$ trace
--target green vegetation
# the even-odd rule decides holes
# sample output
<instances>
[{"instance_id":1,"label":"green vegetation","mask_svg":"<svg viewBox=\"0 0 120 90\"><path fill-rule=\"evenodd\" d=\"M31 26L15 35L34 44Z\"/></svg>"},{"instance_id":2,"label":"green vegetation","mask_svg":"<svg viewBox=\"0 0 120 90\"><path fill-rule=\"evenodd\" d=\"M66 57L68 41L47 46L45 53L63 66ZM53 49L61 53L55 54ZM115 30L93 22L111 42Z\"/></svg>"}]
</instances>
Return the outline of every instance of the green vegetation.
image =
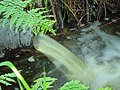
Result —
<instances>
[{"instance_id":1,"label":"green vegetation","mask_svg":"<svg viewBox=\"0 0 120 90\"><path fill-rule=\"evenodd\" d=\"M6 73L8 74L1 75L0 78L0 83L5 84L7 86L11 85L12 82L16 82L15 81L13 78L17 76L13 73Z\"/></svg>"},{"instance_id":2,"label":"green vegetation","mask_svg":"<svg viewBox=\"0 0 120 90\"><path fill-rule=\"evenodd\" d=\"M98 20L105 18L109 13L107 12L117 12L120 5L119 6L120 1L118 0L22 0L0 0L0 14L2 14L5 20L3 21L3 25L5 24L6 20L11 18L10 24L10 28L12 31L12 27L15 22L16 26L16 30L18 30L19 26L23 27L24 32L26 29L26 27L30 27L31 30L36 34L41 31L43 32L41 33L46 33L47 31L51 32L55 34L53 28L52 28L54 23L56 22L56 24L55 28L59 29L60 28L64 28L65 23L72 23L72 25L81 26L79 25L83 22L86 22ZM50 20L50 19L54 19L55 20ZM54 15L51 15L52 14Z\"/></svg>"},{"instance_id":3,"label":"green vegetation","mask_svg":"<svg viewBox=\"0 0 120 90\"><path fill-rule=\"evenodd\" d=\"M56 0L56 2L54 0L47 1L49 0L44 0L44 6L39 8L34 7L31 5L31 1L33 0L24 0L26 1L18 0L4 0L0 1L0 15L4 16L3 17L3 28L7 20L10 20L10 29L13 30L13 28L14 24L17 32L19 28L22 27L23 31L26 31L26 28L30 28L35 35L36 35L40 32L44 33L45 35L47 31L48 31L54 34L53 25L56 21L56 20L61 21L58 23L62 23L62 25L66 17L69 19L74 17L77 23L79 25L84 17L87 22L90 21L92 16L96 17L96 14L98 17L96 18L100 18L100 16L103 16L99 13L104 7L104 11L105 17L107 13L106 10L106 2L101 1L101 2L94 0L91 2L89 2L89 0L84 1L86 2L79 2L78 4L76 0L69 0L71 1L65 0ZM39 79L35 80L33 85L31 86L29 86L25 79L23 77L17 69L11 62L7 61L0 63L0 67L3 66L7 66L12 69L13 73L3 74L5 75L0 75L0 83L6 85L6 86L11 85L12 85L12 83L16 82L13 78L17 77L17 81L21 90L23 90L23 88L26 88L26 90L46 90L53 87L51 84L52 84L57 80L56 78L46 77L45 70L44 72L44 76L41 78L37 78ZM73 80L71 81L66 83L58 90L88 90L89 88L89 86L82 84L81 84L79 80ZM52 11L53 15L48 14L50 9L49 8L49 3L51 7L52 5ZM113 90L110 88L100 88L97 90ZM30 8L28 9L24 9L28 6L30 6ZM54 16L54 20L50 20L50 18L53 18ZM58 10L55 9L55 5L56 6ZM2 88L0 85L0 90L2 90ZM56 4L57 1L59 5L56 5ZM102 9L99 8L103 7L102 8ZM52 2L54 1L54 3ZM97 6L99 7L96 7ZM62 13L63 12L65 13Z\"/></svg>"},{"instance_id":4,"label":"green vegetation","mask_svg":"<svg viewBox=\"0 0 120 90\"><path fill-rule=\"evenodd\" d=\"M38 8L25 11L26 10L24 10L27 5L32 1L30 0L23 1L19 0L4 0L0 2L0 15L2 14L4 19L3 20L3 27L6 22L8 18L9 20L10 18L10 29L12 30L14 23L16 27L16 32L20 26L22 27L25 32L26 30L26 28L29 27L30 29L30 31L31 29L36 36L38 32L46 33L48 31L54 33L53 26L53 25L55 22L55 20L51 20L47 19L54 16L52 15L46 15L49 11L44 8Z\"/></svg>"},{"instance_id":5,"label":"green vegetation","mask_svg":"<svg viewBox=\"0 0 120 90\"><path fill-rule=\"evenodd\" d=\"M64 24L65 26L67 21L67 25L69 22L70 24L79 26L81 23L94 21L103 19L112 13L114 13L119 12L120 2L119 0L39 0L39 3L38 0L33 0L32 6L35 7L36 4L36 7L44 7L48 9L49 10L51 10L51 13L55 16L54 19L54 20L58 21L56 22L57 26L55 27L64 28Z\"/></svg>"},{"instance_id":6,"label":"green vegetation","mask_svg":"<svg viewBox=\"0 0 120 90\"><path fill-rule=\"evenodd\" d=\"M3 66L8 66L11 70L12 68L12 70L17 77L22 83L26 89L26 90L30 90L30 87L29 86L22 76L16 68L11 62L7 61L0 63L0 67ZM8 78L7 76L6 78Z\"/></svg>"},{"instance_id":7,"label":"green vegetation","mask_svg":"<svg viewBox=\"0 0 120 90\"><path fill-rule=\"evenodd\" d=\"M105 87L107 88L100 88L97 90L112 90L112 88L111 88Z\"/></svg>"},{"instance_id":8,"label":"green vegetation","mask_svg":"<svg viewBox=\"0 0 120 90\"><path fill-rule=\"evenodd\" d=\"M0 76L0 83L1 83L7 86L9 85L13 85L8 82L14 82L16 81L12 78L17 77L18 82L20 87L20 90L23 90L23 85L26 89L27 90L39 90L37 89L42 90L48 90L46 89L54 87L50 85L52 84L57 80L56 78L46 77L46 75L44 71L44 76L42 78L38 78L38 79L34 81L35 84L31 86L31 89L30 86L28 84L17 69L16 68L10 61L5 61L1 63L0 62L0 67L5 66L7 66L12 69L13 73L5 74ZM82 84L81 85L79 80L73 80L71 81L66 83L60 88L58 89L61 90L88 90L89 88L89 86ZM110 88L100 88L97 90L113 90ZM1 90L2 90L2 88L0 89Z\"/></svg>"},{"instance_id":9,"label":"green vegetation","mask_svg":"<svg viewBox=\"0 0 120 90\"><path fill-rule=\"evenodd\" d=\"M89 86L82 84L81 85L79 80L72 80L72 81L65 83L64 86L63 86L58 90L88 90L89 88Z\"/></svg>"}]
</instances>

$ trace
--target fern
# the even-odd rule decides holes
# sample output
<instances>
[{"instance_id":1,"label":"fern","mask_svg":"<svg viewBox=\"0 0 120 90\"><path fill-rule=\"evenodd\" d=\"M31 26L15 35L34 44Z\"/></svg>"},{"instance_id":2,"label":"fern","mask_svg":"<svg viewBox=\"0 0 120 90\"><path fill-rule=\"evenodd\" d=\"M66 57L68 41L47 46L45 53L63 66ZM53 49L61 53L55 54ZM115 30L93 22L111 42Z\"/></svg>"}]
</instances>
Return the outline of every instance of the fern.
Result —
<instances>
[{"instance_id":1,"label":"fern","mask_svg":"<svg viewBox=\"0 0 120 90\"><path fill-rule=\"evenodd\" d=\"M31 90L28 84L20 73L17 69L14 65L12 65L14 64L9 61L5 61L0 63L0 67L5 66L9 67L14 73L16 76L21 82L26 89L27 90Z\"/></svg>"},{"instance_id":2,"label":"fern","mask_svg":"<svg viewBox=\"0 0 120 90\"><path fill-rule=\"evenodd\" d=\"M88 90L89 88L89 86L82 84L81 85L79 80L73 80L71 81L66 83L60 88L58 89L61 90ZM112 88L111 88L105 87L107 88L98 88L98 90L112 90Z\"/></svg>"},{"instance_id":3,"label":"fern","mask_svg":"<svg viewBox=\"0 0 120 90\"><path fill-rule=\"evenodd\" d=\"M80 84L80 81L78 80L73 80L71 81L66 83L58 90L88 90L89 86L83 85L85 84Z\"/></svg>"},{"instance_id":4,"label":"fern","mask_svg":"<svg viewBox=\"0 0 120 90\"><path fill-rule=\"evenodd\" d=\"M112 88L111 88L105 87L107 88L100 88L97 90L112 90Z\"/></svg>"},{"instance_id":5,"label":"fern","mask_svg":"<svg viewBox=\"0 0 120 90\"><path fill-rule=\"evenodd\" d=\"M16 77L17 76L13 73L9 73L7 74L1 75L0 78L0 83L1 83L7 86L10 85L12 85L10 84L16 81L12 78Z\"/></svg>"},{"instance_id":6,"label":"fern","mask_svg":"<svg viewBox=\"0 0 120 90\"><path fill-rule=\"evenodd\" d=\"M36 83L32 86L32 90L40 90L44 88L44 77L42 78L40 78L34 81ZM52 87L54 86L51 86L52 83L57 80L56 78L46 77L46 81L45 84L46 82L46 87L47 89Z\"/></svg>"},{"instance_id":7,"label":"fern","mask_svg":"<svg viewBox=\"0 0 120 90\"><path fill-rule=\"evenodd\" d=\"M53 25L55 22L55 20L50 20L47 18L52 17L54 16L52 15L47 15L45 14L49 12L46 9L42 8L38 8L27 11L24 11L24 9L28 4L29 3L32 1L30 0L23 1L19 0L4 0L0 2L0 15L2 14L4 19L3 22L3 28L8 18L9 19L10 17L10 30L12 30L14 23L16 27L16 32L20 26L22 27L25 32L27 27L28 27L32 30L34 34L36 34L41 31L42 33L46 33L48 31L54 33L53 26Z\"/></svg>"},{"instance_id":8,"label":"fern","mask_svg":"<svg viewBox=\"0 0 120 90\"><path fill-rule=\"evenodd\" d=\"M0 63L0 67L3 66L7 66L12 69L14 73L10 73L2 75L0 75L0 83L7 85L5 86L11 85L12 82L15 82L13 78L16 77L17 77L17 80L21 90L23 90L23 85L26 89L27 90L47 90L49 88L54 87L50 85L52 84L57 80L56 78L46 77L45 69L44 72L44 77L40 78L39 78L33 82L36 84L32 85L32 88L30 88L28 84L24 79L20 73L13 64L9 61L5 61L3 62ZM60 88L58 89L61 90L88 90L89 88L89 86L82 84L81 85L79 80L73 80L71 81L66 83ZM107 88L100 88L97 90L112 90L112 88L111 88L105 87ZM0 90L2 90L2 89L0 85Z\"/></svg>"}]
</instances>

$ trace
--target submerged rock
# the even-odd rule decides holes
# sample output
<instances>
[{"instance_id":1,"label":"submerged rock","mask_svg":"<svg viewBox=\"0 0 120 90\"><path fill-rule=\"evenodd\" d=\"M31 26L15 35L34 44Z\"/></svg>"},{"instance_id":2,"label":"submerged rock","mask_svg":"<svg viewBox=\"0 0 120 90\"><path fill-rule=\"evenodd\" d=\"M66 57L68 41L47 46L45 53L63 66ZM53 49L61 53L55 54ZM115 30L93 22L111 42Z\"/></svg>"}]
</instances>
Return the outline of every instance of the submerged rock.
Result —
<instances>
[{"instance_id":1,"label":"submerged rock","mask_svg":"<svg viewBox=\"0 0 120 90\"><path fill-rule=\"evenodd\" d=\"M66 39L71 40L73 38L70 36L66 36Z\"/></svg>"}]
</instances>

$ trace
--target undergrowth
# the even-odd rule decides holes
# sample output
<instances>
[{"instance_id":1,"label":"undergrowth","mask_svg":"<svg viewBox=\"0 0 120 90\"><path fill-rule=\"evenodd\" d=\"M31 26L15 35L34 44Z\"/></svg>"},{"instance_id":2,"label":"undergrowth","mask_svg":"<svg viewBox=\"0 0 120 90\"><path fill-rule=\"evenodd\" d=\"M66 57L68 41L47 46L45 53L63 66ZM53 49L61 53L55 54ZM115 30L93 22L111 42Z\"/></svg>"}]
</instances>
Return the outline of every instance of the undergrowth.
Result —
<instances>
[{"instance_id":1,"label":"undergrowth","mask_svg":"<svg viewBox=\"0 0 120 90\"><path fill-rule=\"evenodd\" d=\"M0 76L0 83L1 83L7 86L12 85L11 83L15 83L16 82L13 78L17 76L13 73L7 73L5 74Z\"/></svg>"},{"instance_id":2,"label":"undergrowth","mask_svg":"<svg viewBox=\"0 0 120 90\"><path fill-rule=\"evenodd\" d=\"M53 25L55 22L55 20L49 20L50 17L53 17L53 15L47 15L47 14L49 11L47 9L43 8L38 8L32 9L25 11L24 8L33 0L24 0L26 1L18 0L4 0L0 1L0 15L4 16L3 17L3 21L2 26L4 27L5 24L8 19L10 19L10 31L11 29L12 31L14 24L17 32L20 26L21 27L23 28L23 31L26 31L26 28L29 27L33 32L36 36L39 32L46 33L48 31L53 33L55 34L53 29ZM35 80L33 85L31 86L29 86L25 79L23 77L14 65L9 61L5 61L1 63L0 62L0 66L8 66L13 72L14 73L3 74L5 75L0 75L0 90L2 90L1 84L3 84L7 86L9 85L13 85L11 84L16 81L14 80L15 76L17 79L18 85L19 83L20 90L24 90L24 87L27 90L46 90L53 87L51 84L52 84L57 80L56 78L46 77L46 75L44 71L44 76L41 78L37 78L39 79ZM73 80L71 81L66 83L58 90L88 90L89 88L89 86L81 84L79 80ZM110 88L100 88L97 90L113 90ZM47 8L47 3L46 6Z\"/></svg>"},{"instance_id":3,"label":"undergrowth","mask_svg":"<svg viewBox=\"0 0 120 90\"><path fill-rule=\"evenodd\" d=\"M24 0L26 1L18 0L3 0L1 1L0 2L0 15L4 16L3 17L3 22L2 24L3 28L6 22L8 18L9 20L10 18L10 30L14 29L13 28L13 26L14 24L16 28L16 32L18 30L20 26L22 27L25 32L26 30L26 28L29 27L30 29L31 30L32 30L35 35L39 32L46 33L48 31L54 33L53 26L53 25L55 22L55 20L49 20L50 17L53 17L53 15L47 15L47 14L49 11L44 8L37 8L25 11L24 8L33 0Z\"/></svg>"},{"instance_id":4,"label":"undergrowth","mask_svg":"<svg viewBox=\"0 0 120 90\"><path fill-rule=\"evenodd\" d=\"M17 79L18 85L19 83L20 90L24 90L25 87L26 89L27 90L46 90L53 87L52 84L58 79L50 77L46 77L46 74L44 70L44 76L41 78L37 78L39 79L35 80L33 85L31 85L31 88L28 84L17 69L16 68L10 61L5 61L3 62L0 63L0 67L5 66L7 66L12 69L13 73L3 74L5 75L0 75L0 83L1 83L7 86L9 85L13 85L9 82L15 82L14 77L18 78ZM89 86L82 84L81 84L79 80L73 80L69 82L67 82L60 88L57 90L88 90L89 88ZM111 88L105 87L107 88L100 88L97 90L112 90L112 88ZM0 90L2 90L1 84L0 86Z\"/></svg>"}]
</instances>

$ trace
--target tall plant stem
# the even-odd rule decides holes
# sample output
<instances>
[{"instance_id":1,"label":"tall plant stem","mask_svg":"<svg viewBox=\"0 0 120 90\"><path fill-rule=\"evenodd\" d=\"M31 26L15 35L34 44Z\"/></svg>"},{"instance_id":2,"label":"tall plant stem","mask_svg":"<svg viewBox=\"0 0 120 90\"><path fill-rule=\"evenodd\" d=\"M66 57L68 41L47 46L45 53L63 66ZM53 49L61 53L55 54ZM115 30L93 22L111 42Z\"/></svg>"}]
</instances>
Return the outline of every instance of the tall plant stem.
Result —
<instances>
[{"instance_id":1,"label":"tall plant stem","mask_svg":"<svg viewBox=\"0 0 120 90\"><path fill-rule=\"evenodd\" d=\"M88 0L86 0L86 8L87 18L87 22L89 22L89 4Z\"/></svg>"},{"instance_id":2,"label":"tall plant stem","mask_svg":"<svg viewBox=\"0 0 120 90\"><path fill-rule=\"evenodd\" d=\"M77 22L78 20L78 19L72 10L68 5L68 4L65 3L65 1L61 0L64 4L69 10L73 15L76 20Z\"/></svg>"},{"instance_id":3,"label":"tall plant stem","mask_svg":"<svg viewBox=\"0 0 120 90\"><path fill-rule=\"evenodd\" d=\"M52 0L50 0L50 3L52 7L52 12L54 16L54 20L57 20L55 12L55 7Z\"/></svg>"},{"instance_id":4,"label":"tall plant stem","mask_svg":"<svg viewBox=\"0 0 120 90\"><path fill-rule=\"evenodd\" d=\"M1 63L0 62L0 66L6 66L10 68L11 68L11 69L16 75L18 79L19 79L26 89L27 90L31 90L31 89L25 80L16 68L10 61L5 61Z\"/></svg>"}]
</instances>

